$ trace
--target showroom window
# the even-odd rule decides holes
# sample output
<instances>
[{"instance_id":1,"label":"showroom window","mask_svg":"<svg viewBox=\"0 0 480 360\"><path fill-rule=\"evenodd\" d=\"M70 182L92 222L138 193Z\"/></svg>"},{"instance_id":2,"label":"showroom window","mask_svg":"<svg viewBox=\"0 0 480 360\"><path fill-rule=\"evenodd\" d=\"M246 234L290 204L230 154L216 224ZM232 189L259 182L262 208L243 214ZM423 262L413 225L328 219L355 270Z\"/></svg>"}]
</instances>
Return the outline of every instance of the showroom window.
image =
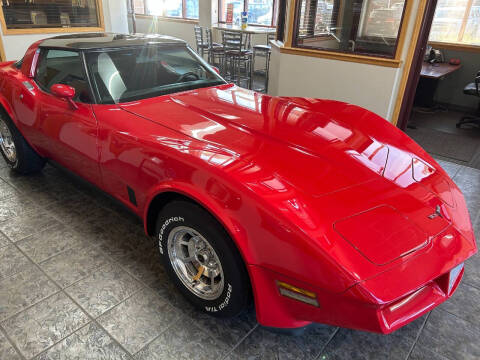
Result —
<instances>
[{"instance_id":1,"label":"showroom window","mask_svg":"<svg viewBox=\"0 0 480 360\"><path fill-rule=\"evenodd\" d=\"M229 6L233 6L233 16L232 23L236 25L241 25L241 12L247 11L248 15L248 24L264 26L274 27L276 22L276 14L277 2L280 0L219 0L218 12L219 16L219 23L223 23L227 22L227 14Z\"/></svg>"},{"instance_id":2,"label":"showroom window","mask_svg":"<svg viewBox=\"0 0 480 360\"><path fill-rule=\"evenodd\" d=\"M354 0L350 1L332 0L297 0L296 4L292 46L302 48L363 55L370 55L391 58L395 57L406 1L376 0Z\"/></svg>"},{"instance_id":3,"label":"showroom window","mask_svg":"<svg viewBox=\"0 0 480 360\"><path fill-rule=\"evenodd\" d=\"M480 0L438 0L429 40L431 41L457 44L474 45L480 46Z\"/></svg>"},{"instance_id":4,"label":"showroom window","mask_svg":"<svg viewBox=\"0 0 480 360\"><path fill-rule=\"evenodd\" d=\"M98 2L99 0L64 0L42 1L9 0L7 1L2 1L2 9L3 15L1 19L4 33L25 33L44 32L53 30L62 31L66 28L72 28L76 31L86 28L89 32L94 28L103 28L102 20L101 7Z\"/></svg>"},{"instance_id":5,"label":"showroom window","mask_svg":"<svg viewBox=\"0 0 480 360\"><path fill-rule=\"evenodd\" d=\"M199 0L134 0L134 8L136 14L158 16L185 19L199 19Z\"/></svg>"}]
</instances>

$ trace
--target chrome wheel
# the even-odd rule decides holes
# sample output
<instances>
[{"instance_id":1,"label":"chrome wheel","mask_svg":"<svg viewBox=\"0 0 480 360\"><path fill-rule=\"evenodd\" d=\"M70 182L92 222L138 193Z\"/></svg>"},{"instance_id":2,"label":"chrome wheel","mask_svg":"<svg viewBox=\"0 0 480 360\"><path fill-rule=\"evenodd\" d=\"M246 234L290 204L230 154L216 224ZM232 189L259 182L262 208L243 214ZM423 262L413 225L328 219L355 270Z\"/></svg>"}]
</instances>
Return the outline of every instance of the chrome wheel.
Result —
<instances>
[{"instance_id":1,"label":"chrome wheel","mask_svg":"<svg viewBox=\"0 0 480 360\"><path fill-rule=\"evenodd\" d=\"M208 241L199 233L190 227L180 226L174 228L169 234L167 244L169 259L176 274L183 284L195 295L205 300L215 300L222 294L224 287L224 275L220 261L215 251Z\"/></svg>"},{"instance_id":2,"label":"chrome wheel","mask_svg":"<svg viewBox=\"0 0 480 360\"><path fill-rule=\"evenodd\" d=\"M16 147L13 141L12 135L7 125L3 119L0 119L0 147L2 151L6 157L10 162L15 163L17 159Z\"/></svg>"}]
</instances>

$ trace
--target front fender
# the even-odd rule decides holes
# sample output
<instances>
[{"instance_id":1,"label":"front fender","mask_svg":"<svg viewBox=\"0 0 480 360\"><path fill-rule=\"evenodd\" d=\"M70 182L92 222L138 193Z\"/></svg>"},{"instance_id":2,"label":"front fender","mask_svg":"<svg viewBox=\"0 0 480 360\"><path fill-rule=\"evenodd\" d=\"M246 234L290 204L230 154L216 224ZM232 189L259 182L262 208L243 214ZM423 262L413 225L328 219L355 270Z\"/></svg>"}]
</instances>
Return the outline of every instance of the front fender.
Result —
<instances>
[{"instance_id":1,"label":"front fender","mask_svg":"<svg viewBox=\"0 0 480 360\"><path fill-rule=\"evenodd\" d=\"M0 93L0 104L18 128L17 120L9 103L3 94Z\"/></svg>"},{"instance_id":2,"label":"front fender","mask_svg":"<svg viewBox=\"0 0 480 360\"><path fill-rule=\"evenodd\" d=\"M247 243L247 233L241 222L228 210L229 206L228 201L222 201L213 197L205 192L206 189L201 189L185 182L178 182L171 181L156 185L148 192L143 212L144 228L147 235L151 235L149 232L148 213L154 199L166 193L175 193L189 198L201 206L213 216L217 219L231 237L240 253L246 264L250 264L255 262L253 255L249 250Z\"/></svg>"}]
</instances>

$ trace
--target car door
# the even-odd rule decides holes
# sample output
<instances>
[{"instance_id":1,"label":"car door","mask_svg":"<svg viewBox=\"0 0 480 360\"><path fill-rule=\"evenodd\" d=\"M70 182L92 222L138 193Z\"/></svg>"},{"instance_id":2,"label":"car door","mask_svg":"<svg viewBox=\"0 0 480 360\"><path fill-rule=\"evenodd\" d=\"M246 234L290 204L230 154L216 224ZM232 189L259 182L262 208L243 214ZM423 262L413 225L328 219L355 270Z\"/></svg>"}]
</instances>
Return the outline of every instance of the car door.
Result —
<instances>
[{"instance_id":1,"label":"car door","mask_svg":"<svg viewBox=\"0 0 480 360\"><path fill-rule=\"evenodd\" d=\"M38 64L34 80L39 87L35 125L37 132L37 145L46 156L91 182L101 187L101 178L99 169L98 132L98 126L91 103L93 98L85 72L82 57L80 52L55 49L42 49L39 57ZM50 89L55 84L69 85L75 89L76 94L73 99L75 106L65 99L52 95Z\"/></svg>"}]
</instances>

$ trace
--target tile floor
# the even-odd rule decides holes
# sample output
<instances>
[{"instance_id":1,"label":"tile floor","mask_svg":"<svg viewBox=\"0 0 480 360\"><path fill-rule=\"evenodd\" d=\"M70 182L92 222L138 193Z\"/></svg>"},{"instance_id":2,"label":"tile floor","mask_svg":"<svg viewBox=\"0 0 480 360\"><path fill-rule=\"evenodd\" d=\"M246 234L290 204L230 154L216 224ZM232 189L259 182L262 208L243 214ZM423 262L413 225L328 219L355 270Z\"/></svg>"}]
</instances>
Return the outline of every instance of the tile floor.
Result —
<instances>
[{"instance_id":1,"label":"tile floor","mask_svg":"<svg viewBox=\"0 0 480 360\"><path fill-rule=\"evenodd\" d=\"M480 128L473 126L464 126L461 128L456 128L456 123L466 114L464 113L448 110L439 110L432 112L420 112L418 108L414 108L409 125L415 127L406 129L406 133L411 137L427 151L435 156L443 157L446 160L470 167L480 169Z\"/></svg>"},{"instance_id":2,"label":"tile floor","mask_svg":"<svg viewBox=\"0 0 480 360\"><path fill-rule=\"evenodd\" d=\"M386 336L319 325L309 328L302 337L274 333L257 325L253 310L236 319L217 320L194 310L171 285L166 278L151 240L144 236L142 227L138 220L99 192L48 165L42 174L28 177L15 176L0 161L0 359L227 359L480 359L480 257L476 256L467 263L465 279L453 299L392 335ZM464 192L478 235L480 230L480 171L441 160L442 165L447 170Z\"/></svg>"}]
</instances>

